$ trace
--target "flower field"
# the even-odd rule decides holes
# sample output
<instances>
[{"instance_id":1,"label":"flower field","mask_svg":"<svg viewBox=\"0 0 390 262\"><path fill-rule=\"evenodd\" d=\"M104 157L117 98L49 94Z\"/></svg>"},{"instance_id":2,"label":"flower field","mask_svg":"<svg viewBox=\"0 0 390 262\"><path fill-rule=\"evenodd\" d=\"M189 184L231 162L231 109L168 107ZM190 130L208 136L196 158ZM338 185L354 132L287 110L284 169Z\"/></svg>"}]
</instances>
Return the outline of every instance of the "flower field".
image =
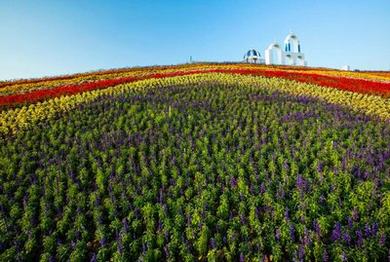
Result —
<instances>
[{"instance_id":1,"label":"flower field","mask_svg":"<svg viewBox=\"0 0 390 262\"><path fill-rule=\"evenodd\" d=\"M349 72L318 68L265 66L242 64L191 64L185 65L120 69L50 78L0 82L0 260L85 261L385 261L389 258L390 250L390 72Z\"/></svg>"}]
</instances>

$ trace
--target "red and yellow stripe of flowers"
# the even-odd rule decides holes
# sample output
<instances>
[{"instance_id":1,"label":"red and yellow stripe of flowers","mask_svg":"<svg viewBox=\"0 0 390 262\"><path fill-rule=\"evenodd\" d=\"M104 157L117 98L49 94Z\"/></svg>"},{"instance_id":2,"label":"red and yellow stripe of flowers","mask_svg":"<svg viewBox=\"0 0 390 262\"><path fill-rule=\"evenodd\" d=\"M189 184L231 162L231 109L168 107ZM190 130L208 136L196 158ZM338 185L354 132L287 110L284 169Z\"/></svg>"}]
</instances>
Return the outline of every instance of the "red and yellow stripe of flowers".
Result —
<instances>
[{"instance_id":1,"label":"red and yellow stripe of flowers","mask_svg":"<svg viewBox=\"0 0 390 262\"><path fill-rule=\"evenodd\" d=\"M229 65L223 64L219 65L197 64L184 64L186 65L168 66L158 66L138 68L119 69L109 70L98 72L72 75L55 78L56 77L47 79L45 78L11 82L6 82L0 83L0 97L9 94L21 93L36 90L53 88L68 85L76 85L81 83L98 81L101 80L112 79L136 76L146 76L159 73L186 72L190 72L196 70L223 69L221 68L233 70L238 68L245 69L254 68L250 65ZM264 66L257 68L263 70Z\"/></svg>"},{"instance_id":2,"label":"red and yellow stripe of flowers","mask_svg":"<svg viewBox=\"0 0 390 262\"><path fill-rule=\"evenodd\" d=\"M151 69L146 71L116 75L115 79L114 77L92 81L83 81L68 85L52 86L50 85L36 88L36 87L21 91L17 90L9 94L0 95L0 106L4 106L33 103L55 97L93 90L105 88L119 84L131 82L151 78L170 77L188 74L207 73L225 73L282 78L295 81L314 84L326 87L366 94L370 94L379 95L385 97L390 97L390 83L378 81L365 80L352 78L327 76L317 74L301 73L298 69L291 73L291 70L273 70L268 67L253 67L246 65L199 65L194 67L188 66L184 66L179 70L175 67L162 70Z\"/></svg>"},{"instance_id":3,"label":"red and yellow stripe of flowers","mask_svg":"<svg viewBox=\"0 0 390 262\"><path fill-rule=\"evenodd\" d=\"M280 78L269 78L256 76L224 73L213 72L211 73L198 73L190 75L184 75L168 77L146 79L133 82L116 85L109 88L95 90L57 97L33 104L26 105L19 108L4 110L0 112L0 134L14 134L27 128L32 125L44 120L49 119L57 115L73 109L77 106L84 103L89 103L102 96L115 96L133 90L137 91L155 87L162 88L174 85L190 85L202 82L207 82L225 85L234 85L240 87L248 86L257 88L283 92L297 96L307 96L331 103L341 105L350 108L355 111L364 113L368 115L386 120L390 120L390 99L376 95L364 94L330 88L326 88L316 85L298 82Z\"/></svg>"},{"instance_id":4,"label":"red and yellow stripe of flowers","mask_svg":"<svg viewBox=\"0 0 390 262\"><path fill-rule=\"evenodd\" d=\"M162 66L139 68L109 70L92 73L79 74L71 76L66 76L49 79L39 79L10 82L4 82L0 83L0 97L12 94L31 92L35 90L48 89L70 85L77 85L82 83L93 82L110 79L115 79L119 78L147 76L160 73L186 72L197 71L204 71L221 70L234 72L238 70L243 71L251 71L252 73L266 76L278 73L283 74L289 79L300 78L304 77L309 81L314 76L319 76L351 79L372 81L377 82L390 83L390 74L380 73L354 72L335 70L299 67L277 66L251 65L247 64L187 64L189 65L167 66Z\"/></svg>"}]
</instances>

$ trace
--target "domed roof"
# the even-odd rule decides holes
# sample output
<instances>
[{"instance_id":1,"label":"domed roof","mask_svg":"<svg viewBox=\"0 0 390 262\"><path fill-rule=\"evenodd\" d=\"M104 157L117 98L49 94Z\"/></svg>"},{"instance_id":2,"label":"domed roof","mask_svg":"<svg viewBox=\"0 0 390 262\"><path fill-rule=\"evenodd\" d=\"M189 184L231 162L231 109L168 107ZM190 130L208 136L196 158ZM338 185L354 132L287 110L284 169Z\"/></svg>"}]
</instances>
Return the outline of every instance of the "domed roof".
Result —
<instances>
[{"instance_id":1,"label":"domed roof","mask_svg":"<svg viewBox=\"0 0 390 262\"><path fill-rule=\"evenodd\" d=\"M248 58L251 57L261 57L261 56L260 52L254 49L251 49L245 53L244 57Z\"/></svg>"}]
</instances>

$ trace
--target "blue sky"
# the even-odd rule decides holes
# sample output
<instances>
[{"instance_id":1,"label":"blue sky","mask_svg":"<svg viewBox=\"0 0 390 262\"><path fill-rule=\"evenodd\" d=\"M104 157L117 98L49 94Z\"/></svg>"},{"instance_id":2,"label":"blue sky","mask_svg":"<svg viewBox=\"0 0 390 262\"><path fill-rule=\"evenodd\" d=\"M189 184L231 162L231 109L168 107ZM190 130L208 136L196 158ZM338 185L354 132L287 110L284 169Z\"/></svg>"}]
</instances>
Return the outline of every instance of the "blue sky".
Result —
<instances>
[{"instance_id":1,"label":"blue sky","mask_svg":"<svg viewBox=\"0 0 390 262\"><path fill-rule=\"evenodd\" d=\"M247 49L256 48L264 55L264 50L271 41L283 42L285 36L291 31L297 34L301 41L302 50L311 66L340 67L347 64L353 68L390 70L390 0L350 1L313 1L273 1L251 0L244 1L226 0L171 1L133 0L128 1L44 0L25 1L19 0L0 0L0 79L26 78L88 71L92 70L143 65L168 64L185 63L191 55L194 60L211 61L240 61Z\"/></svg>"}]
</instances>

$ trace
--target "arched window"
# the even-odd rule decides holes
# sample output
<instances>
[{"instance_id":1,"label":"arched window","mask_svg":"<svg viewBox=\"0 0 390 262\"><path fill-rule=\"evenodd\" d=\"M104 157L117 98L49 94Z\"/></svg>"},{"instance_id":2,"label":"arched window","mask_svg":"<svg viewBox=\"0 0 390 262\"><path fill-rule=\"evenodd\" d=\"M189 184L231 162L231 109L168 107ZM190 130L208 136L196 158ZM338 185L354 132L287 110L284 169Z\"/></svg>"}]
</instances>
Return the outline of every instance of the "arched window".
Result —
<instances>
[{"instance_id":1,"label":"arched window","mask_svg":"<svg viewBox=\"0 0 390 262\"><path fill-rule=\"evenodd\" d=\"M298 46L298 52L301 52L300 45L299 43Z\"/></svg>"}]
</instances>

